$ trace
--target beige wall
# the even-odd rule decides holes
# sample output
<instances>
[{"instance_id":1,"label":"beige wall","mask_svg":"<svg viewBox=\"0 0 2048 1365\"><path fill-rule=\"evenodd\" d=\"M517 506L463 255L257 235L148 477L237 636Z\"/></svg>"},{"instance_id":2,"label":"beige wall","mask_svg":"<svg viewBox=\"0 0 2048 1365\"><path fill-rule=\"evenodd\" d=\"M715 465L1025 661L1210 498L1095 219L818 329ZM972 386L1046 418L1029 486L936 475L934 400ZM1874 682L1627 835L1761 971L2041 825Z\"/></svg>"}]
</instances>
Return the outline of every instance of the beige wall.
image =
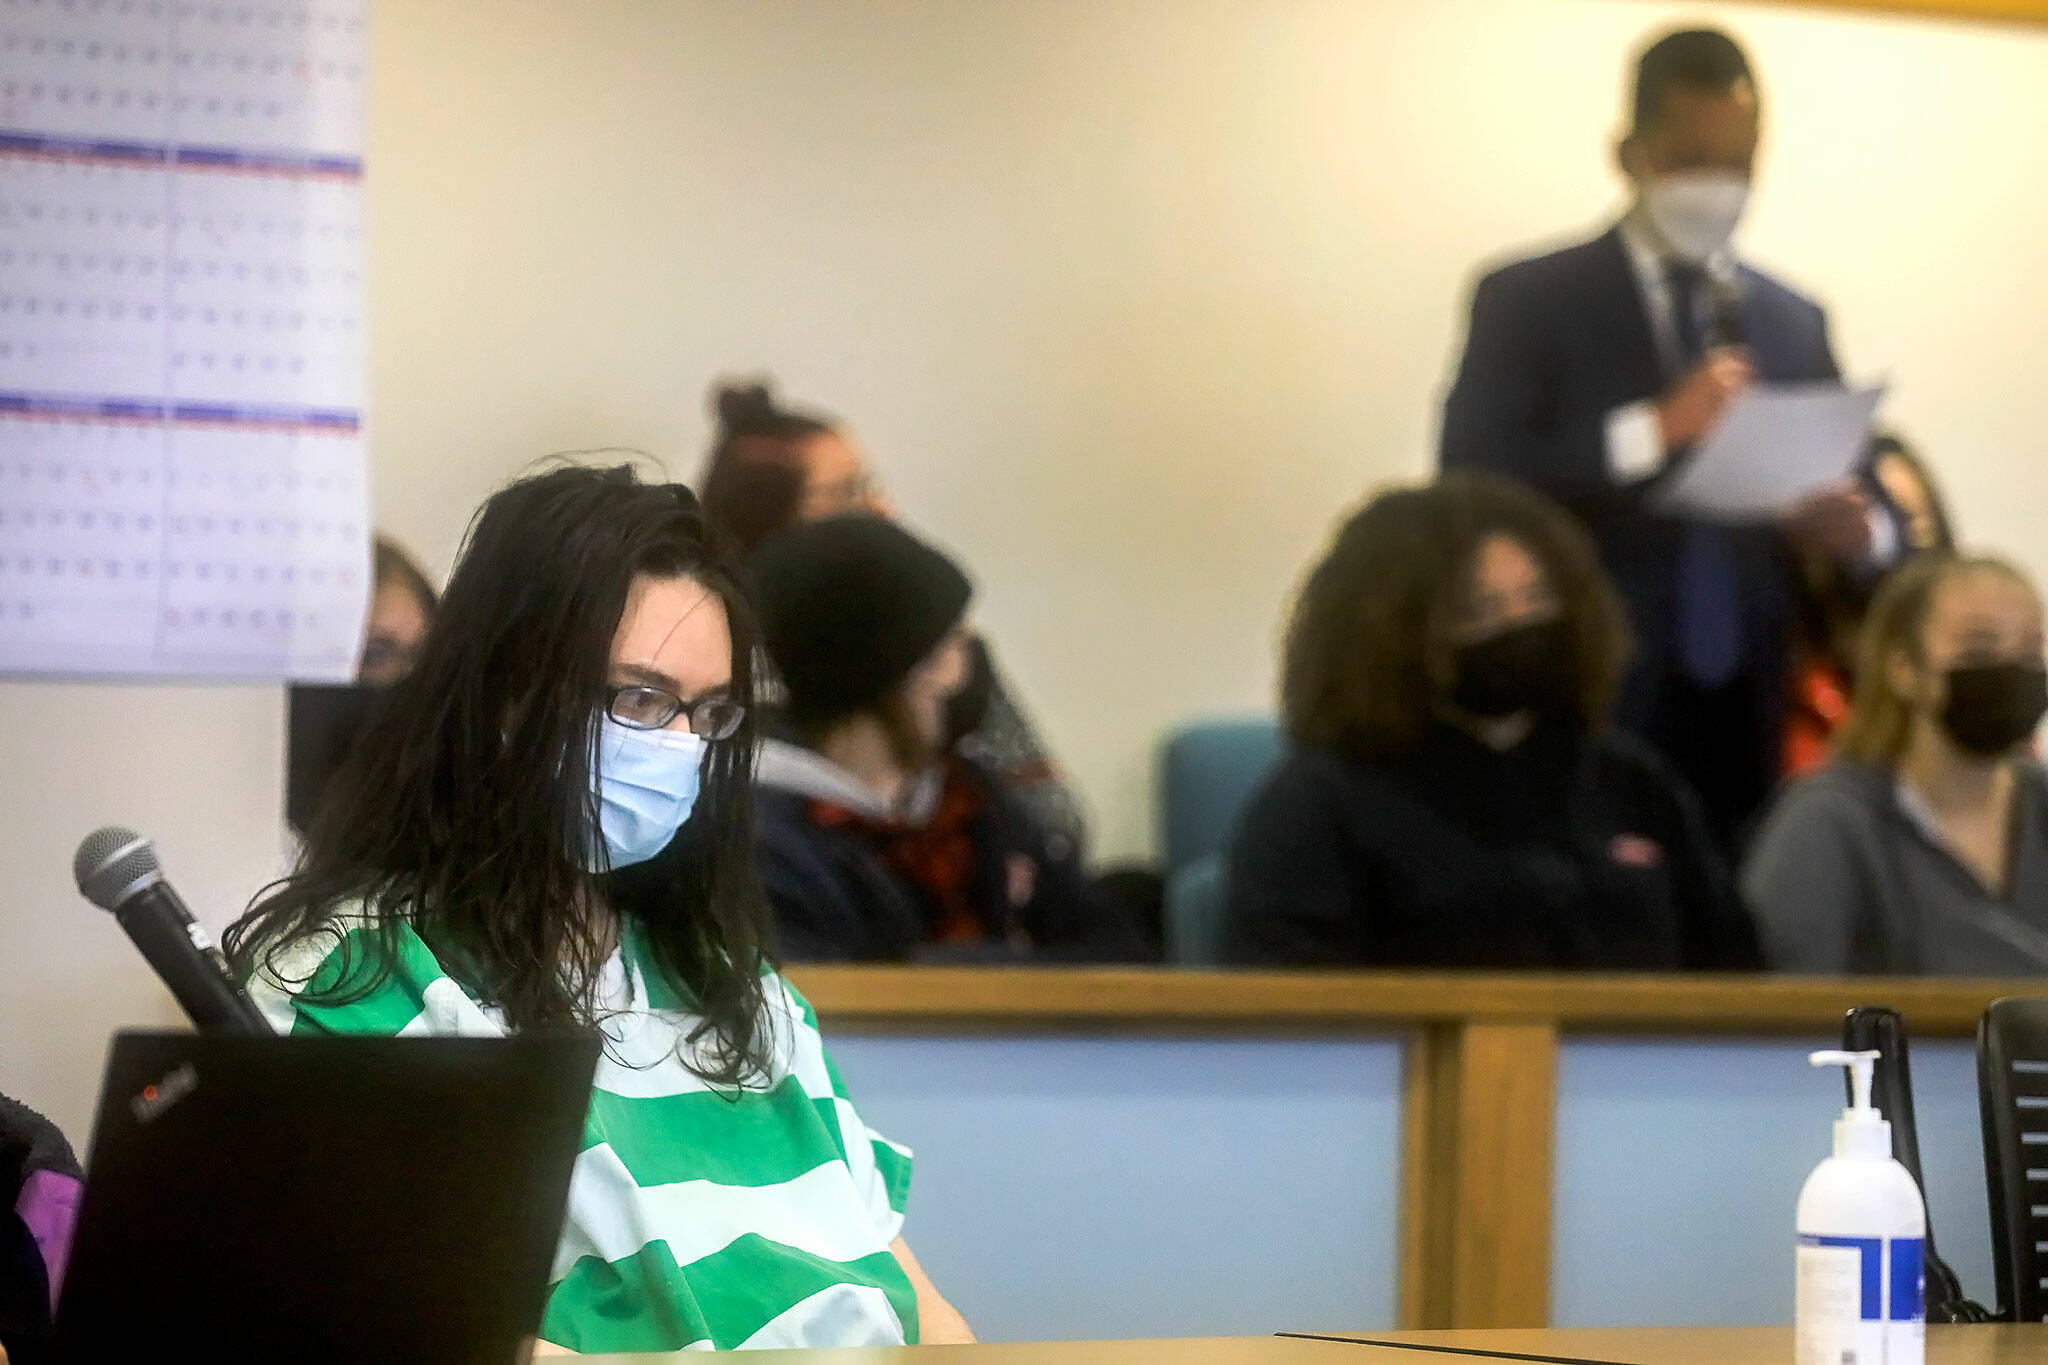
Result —
<instances>
[{"instance_id":1,"label":"beige wall","mask_svg":"<svg viewBox=\"0 0 2048 1365\"><path fill-rule=\"evenodd\" d=\"M1466 279L1482 257L1596 227L1618 201L1607 161L1630 46L1662 21L1706 15L1746 37L1761 65L1773 124L1751 253L1830 301L1845 364L1898 380L1890 411L1938 460L1969 532L2048 570L2037 462L2048 430L2048 189L2048 31L1787 8L1583 0L391 0L378 4L371 165L375 472L381 520L444 570L473 504L533 456L570 446L637 445L694 475L709 375L762 367L855 425L908 516L972 563L984 624L1094 808L1105 855L1148 847L1151 751L1163 728L1192 713L1266 705L1282 603L1340 507L1377 482L1425 470ZM0 1088L46 1105L82 1136L106 1029L166 1011L111 924L75 900L66 866L77 837L109 818L154 831L186 895L217 925L275 863L281 703L269 688L0 687Z\"/></svg>"}]
</instances>

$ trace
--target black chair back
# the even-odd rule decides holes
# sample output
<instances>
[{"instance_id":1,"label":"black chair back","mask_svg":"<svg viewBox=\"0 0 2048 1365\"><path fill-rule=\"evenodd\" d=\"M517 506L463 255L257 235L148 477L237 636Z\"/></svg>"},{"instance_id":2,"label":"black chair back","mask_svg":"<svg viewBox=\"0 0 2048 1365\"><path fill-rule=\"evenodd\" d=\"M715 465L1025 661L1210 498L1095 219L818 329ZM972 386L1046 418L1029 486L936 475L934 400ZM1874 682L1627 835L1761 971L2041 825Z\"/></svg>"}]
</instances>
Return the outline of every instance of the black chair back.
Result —
<instances>
[{"instance_id":1,"label":"black chair back","mask_svg":"<svg viewBox=\"0 0 2048 1365\"><path fill-rule=\"evenodd\" d=\"M1842 1040L1845 1051L1877 1051L1880 1055L1873 1068L1871 1103L1890 1124L1893 1157L1910 1173L1927 1205L1913 1099L1907 1034L1901 1015L1886 1006L1868 1006L1851 1009L1844 1018ZM1982 1322L1991 1317L1985 1309L1967 1298L1953 1269L1937 1253L1932 1212L1928 1206L1924 1249L1924 1299L1926 1320L1933 1323ZM1854 1089L1845 1069L1845 1086Z\"/></svg>"},{"instance_id":2,"label":"black chair back","mask_svg":"<svg viewBox=\"0 0 2048 1365\"><path fill-rule=\"evenodd\" d=\"M1875 1050L1881 1054L1873 1068L1871 1103L1890 1124L1893 1155L1907 1170L1925 1193L1911 1085L1907 1038L1903 1022L1897 1011L1879 1005L1853 1008L1845 1015L1842 1038L1844 1050ZM1843 1068L1844 1081L1854 1101L1849 1069Z\"/></svg>"},{"instance_id":3,"label":"black chair back","mask_svg":"<svg viewBox=\"0 0 2048 1365\"><path fill-rule=\"evenodd\" d=\"M1977 1049L1982 1128L2000 1316L2023 1323L2048 1320L2048 1185L2048 998L2006 998L1992 1002L1980 1021Z\"/></svg>"}]
</instances>

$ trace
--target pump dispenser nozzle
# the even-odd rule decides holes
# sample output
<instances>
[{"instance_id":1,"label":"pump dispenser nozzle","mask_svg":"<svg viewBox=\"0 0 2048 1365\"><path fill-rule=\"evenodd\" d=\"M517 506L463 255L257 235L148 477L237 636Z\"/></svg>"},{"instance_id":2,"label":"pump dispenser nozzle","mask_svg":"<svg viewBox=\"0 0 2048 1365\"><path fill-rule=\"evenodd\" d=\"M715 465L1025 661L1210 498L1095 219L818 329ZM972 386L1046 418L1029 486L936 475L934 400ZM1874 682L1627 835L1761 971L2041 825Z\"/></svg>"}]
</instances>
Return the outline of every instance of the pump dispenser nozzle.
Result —
<instances>
[{"instance_id":1,"label":"pump dispenser nozzle","mask_svg":"<svg viewBox=\"0 0 2048 1365\"><path fill-rule=\"evenodd\" d=\"M1860 1051L1825 1050L1811 1053L1808 1061L1815 1067L1837 1065L1850 1067L1852 1101L1834 1127L1834 1150L1836 1156L1871 1156L1889 1158L1891 1154L1890 1124L1870 1105L1874 1065L1881 1054L1876 1050Z\"/></svg>"}]
</instances>

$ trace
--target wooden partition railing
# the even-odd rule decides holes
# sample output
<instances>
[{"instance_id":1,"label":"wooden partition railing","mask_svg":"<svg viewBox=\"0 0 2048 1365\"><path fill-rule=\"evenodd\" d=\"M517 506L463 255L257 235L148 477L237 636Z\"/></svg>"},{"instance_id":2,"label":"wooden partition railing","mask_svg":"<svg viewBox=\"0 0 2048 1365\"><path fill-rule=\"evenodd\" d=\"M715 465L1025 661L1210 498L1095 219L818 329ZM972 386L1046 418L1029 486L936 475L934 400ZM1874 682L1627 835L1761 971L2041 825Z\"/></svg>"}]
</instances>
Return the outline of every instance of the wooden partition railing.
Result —
<instances>
[{"instance_id":1,"label":"wooden partition railing","mask_svg":"<svg viewBox=\"0 0 2048 1365\"><path fill-rule=\"evenodd\" d=\"M2000 996L2048 991L2045 982L1946 979L1542 975L1417 972L1299 973L1115 969L1040 969L812 966L791 974L829 1026L926 1034L1071 1030L1396 1033L1404 1039L1398 1325L1418 1329L1546 1326L1550 1294L1551 1180L1558 1039L1569 1032L1686 1035L1834 1035L1847 1008L1881 1002L1902 1012L1915 1038L1970 1037L1987 1002Z\"/></svg>"}]
</instances>

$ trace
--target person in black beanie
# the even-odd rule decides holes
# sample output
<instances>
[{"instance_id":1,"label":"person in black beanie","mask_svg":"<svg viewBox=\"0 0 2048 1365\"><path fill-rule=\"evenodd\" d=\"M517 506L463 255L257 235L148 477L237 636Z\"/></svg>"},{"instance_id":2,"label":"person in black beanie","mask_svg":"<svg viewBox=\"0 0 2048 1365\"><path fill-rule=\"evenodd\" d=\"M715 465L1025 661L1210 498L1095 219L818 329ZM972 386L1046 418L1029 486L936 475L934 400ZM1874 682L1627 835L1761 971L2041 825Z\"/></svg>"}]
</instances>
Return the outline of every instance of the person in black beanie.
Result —
<instances>
[{"instance_id":1,"label":"person in black beanie","mask_svg":"<svg viewBox=\"0 0 2048 1365\"><path fill-rule=\"evenodd\" d=\"M803 524L764 544L753 561L754 595L768 652L787 690L783 736L764 742L757 768L757 839L761 877L775 912L780 950L788 960L1126 960L1141 956L1140 938L1123 913L1088 882L1070 848L1054 847L994 774L949 746L949 708L973 677L966 617L972 586L953 561L889 521L851 516Z\"/></svg>"},{"instance_id":2,"label":"person in black beanie","mask_svg":"<svg viewBox=\"0 0 2048 1365\"><path fill-rule=\"evenodd\" d=\"M813 409L785 404L768 378L722 381L712 386L711 405L716 431L699 484L705 513L736 559L746 563L760 546L794 525L850 514L898 519L859 443L840 419ZM985 768L995 773L1040 827L1058 856L1085 856L1089 843L1085 805L986 637L970 638L971 680L950 706L953 741ZM1153 902L1147 913L1157 922L1157 875L1127 867L1118 874L1124 895ZM756 699L765 708L782 704L779 682L770 677Z\"/></svg>"}]
</instances>

